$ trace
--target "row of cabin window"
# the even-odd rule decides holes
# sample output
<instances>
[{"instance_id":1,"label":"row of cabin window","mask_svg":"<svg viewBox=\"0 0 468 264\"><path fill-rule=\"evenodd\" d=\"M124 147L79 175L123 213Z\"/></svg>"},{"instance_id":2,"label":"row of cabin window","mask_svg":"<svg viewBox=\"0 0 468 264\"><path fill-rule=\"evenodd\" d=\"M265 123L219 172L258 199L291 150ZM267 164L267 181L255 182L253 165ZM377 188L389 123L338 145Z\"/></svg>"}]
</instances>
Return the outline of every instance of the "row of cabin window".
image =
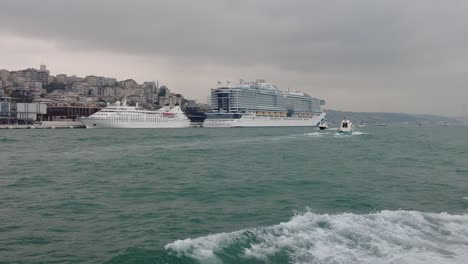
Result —
<instances>
[{"instance_id":1,"label":"row of cabin window","mask_svg":"<svg viewBox=\"0 0 468 264\"><path fill-rule=\"evenodd\" d=\"M149 121L164 122L168 122L168 120L153 119L151 120L137 119L133 119L129 120L126 118L112 118L108 120L111 122L117 122L121 121L130 122L144 122Z\"/></svg>"},{"instance_id":2,"label":"row of cabin window","mask_svg":"<svg viewBox=\"0 0 468 264\"><path fill-rule=\"evenodd\" d=\"M145 120L145 118L141 117L142 118L128 117L123 116L125 117L110 117L110 119L124 120L128 121L129 119L132 120ZM160 119L162 118L147 117L146 120L155 120Z\"/></svg>"}]
</instances>

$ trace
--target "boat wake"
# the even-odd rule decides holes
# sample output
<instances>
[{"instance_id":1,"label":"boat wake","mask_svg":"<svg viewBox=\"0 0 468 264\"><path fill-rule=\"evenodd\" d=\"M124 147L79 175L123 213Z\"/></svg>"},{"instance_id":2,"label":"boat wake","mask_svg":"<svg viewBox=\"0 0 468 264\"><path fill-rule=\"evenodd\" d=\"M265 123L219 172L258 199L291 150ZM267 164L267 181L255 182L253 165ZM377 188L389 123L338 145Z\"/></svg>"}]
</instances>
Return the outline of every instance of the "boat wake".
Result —
<instances>
[{"instance_id":1,"label":"boat wake","mask_svg":"<svg viewBox=\"0 0 468 264\"><path fill-rule=\"evenodd\" d=\"M369 133L366 133L358 131L355 131L350 134L355 135L366 135Z\"/></svg>"},{"instance_id":2,"label":"boat wake","mask_svg":"<svg viewBox=\"0 0 468 264\"><path fill-rule=\"evenodd\" d=\"M328 133L320 132L313 132L309 133L305 133L304 135L309 136L313 136L317 137L324 136L328 135Z\"/></svg>"},{"instance_id":3,"label":"boat wake","mask_svg":"<svg viewBox=\"0 0 468 264\"><path fill-rule=\"evenodd\" d=\"M355 131L351 133L341 133L335 132L331 133L327 132L318 132L304 133L305 136L320 137L326 136L341 137L347 137L363 135L368 135L368 133L366 133L358 131Z\"/></svg>"},{"instance_id":4,"label":"boat wake","mask_svg":"<svg viewBox=\"0 0 468 264\"><path fill-rule=\"evenodd\" d=\"M338 132L333 134L334 137L350 137L355 136L368 135L368 133L366 133L358 131L354 131L350 133L338 133Z\"/></svg>"},{"instance_id":5,"label":"boat wake","mask_svg":"<svg viewBox=\"0 0 468 264\"><path fill-rule=\"evenodd\" d=\"M468 258L468 215L452 215L445 213L428 213L413 211L400 211L383 211L364 215L348 213L331 215L327 214L316 214L310 211L292 217L290 221L269 227L246 229L228 233L220 233L193 239L178 240L165 246L166 252L182 261L206 263L359 263L465 263Z\"/></svg>"}]
</instances>

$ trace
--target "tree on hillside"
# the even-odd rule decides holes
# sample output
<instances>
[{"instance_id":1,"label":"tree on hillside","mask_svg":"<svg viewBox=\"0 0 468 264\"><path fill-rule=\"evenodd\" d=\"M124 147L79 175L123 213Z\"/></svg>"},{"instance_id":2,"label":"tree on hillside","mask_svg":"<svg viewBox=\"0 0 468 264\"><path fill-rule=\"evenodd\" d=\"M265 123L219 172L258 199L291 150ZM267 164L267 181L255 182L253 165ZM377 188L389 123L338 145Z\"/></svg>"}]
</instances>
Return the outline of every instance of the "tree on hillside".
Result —
<instances>
[{"instance_id":1,"label":"tree on hillside","mask_svg":"<svg viewBox=\"0 0 468 264\"><path fill-rule=\"evenodd\" d=\"M11 93L11 97L17 99L17 102L26 103L31 103L33 99L33 98L30 92L29 91L21 90L15 90Z\"/></svg>"},{"instance_id":2,"label":"tree on hillside","mask_svg":"<svg viewBox=\"0 0 468 264\"><path fill-rule=\"evenodd\" d=\"M50 93L54 91L55 90L61 89L61 90L65 89L66 85L63 83L62 83L53 82L43 86L43 88L47 90L47 93Z\"/></svg>"}]
</instances>

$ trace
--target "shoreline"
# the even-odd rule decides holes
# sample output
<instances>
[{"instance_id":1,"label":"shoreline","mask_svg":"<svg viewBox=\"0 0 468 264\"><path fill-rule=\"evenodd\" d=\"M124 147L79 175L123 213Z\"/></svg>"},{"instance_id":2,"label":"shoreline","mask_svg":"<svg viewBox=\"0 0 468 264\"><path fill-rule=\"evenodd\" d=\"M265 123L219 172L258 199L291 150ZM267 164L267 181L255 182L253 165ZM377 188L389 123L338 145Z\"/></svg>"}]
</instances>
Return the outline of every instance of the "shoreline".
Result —
<instances>
[{"instance_id":1,"label":"shoreline","mask_svg":"<svg viewBox=\"0 0 468 264\"><path fill-rule=\"evenodd\" d=\"M74 121L45 121L40 124L24 125L12 124L0 125L0 129L69 129L82 128L86 128L85 125L80 122Z\"/></svg>"}]
</instances>

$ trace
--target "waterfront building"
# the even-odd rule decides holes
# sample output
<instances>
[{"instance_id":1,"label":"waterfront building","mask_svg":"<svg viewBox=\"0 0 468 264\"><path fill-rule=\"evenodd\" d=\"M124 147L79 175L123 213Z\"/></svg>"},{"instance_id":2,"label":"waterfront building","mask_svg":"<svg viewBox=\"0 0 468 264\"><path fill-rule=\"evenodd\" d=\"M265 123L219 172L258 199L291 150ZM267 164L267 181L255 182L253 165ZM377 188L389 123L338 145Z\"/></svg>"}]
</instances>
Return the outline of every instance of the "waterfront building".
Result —
<instances>
[{"instance_id":1,"label":"waterfront building","mask_svg":"<svg viewBox=\"0 0 468 264\"><path fill-rule=\"evenodd\" d=\"M10 72L7 70L4 69L0 70L0 80L5 82L6 80L7 82L10 76Z\"/></svg>"},{"instance_id":2,"label":"waterfront building","mask_svg":"<svg viewBox=\"0 0 468 264\"><path fill-rule=\"evenodd\" d=\"M97 107L75 106L49 106L47 109L47 113L44 117L44 120L50 121L71 120L75 121L80 117L86 117L98 112L101 108Z\"/></svg>"},{"instance_id":3,"label":"waterfront building","mask_svg":"<svg viewBox=\"0 0 468 264\"><path fill-rule=\"evenodd\" d=\"M67 75L65 74L59 74L55 76L56 82L59 83L67 83Z\"/></svg>"},{"instance_id":4,"label":"waterfront building","mask_svg":"<svg viewBox=\"0 0 468 264\"><path fill-rule=\"evenodd\" d=\"M0 97L0 124L6 124L19 123L21 124L32 123L39 120L39 121L43 119L43 116L47 114L47 108L46 104L38 102L30 103L20 103L16 102L10 97Z\"/></svg>"},{"instance_id":5,"label":"waterfront building","mask_svg":"<svg viewBox=\"0 0 468 264\"><path fill-rule=\"evenodd\" d=\"M132 79L128 79L123 81L118 82L120 86L121 87L128 90L135 89L137 89L139 86L137 82Z\"/></svg>"},{"instance_id":6,"label":"waterfront building","mask_svg":"<svg viewBox=\"0 0 468 264\"><path fill-rule=\"evenodd\" d=\"M23 85L25 81L26 82L39 82L43 85L45 85L49 83L49 72L46 70L39 70L31 68L27 69L18 71L11 71L10 75L14 83L18 85Z\"/></svg>"}]
</instances>

